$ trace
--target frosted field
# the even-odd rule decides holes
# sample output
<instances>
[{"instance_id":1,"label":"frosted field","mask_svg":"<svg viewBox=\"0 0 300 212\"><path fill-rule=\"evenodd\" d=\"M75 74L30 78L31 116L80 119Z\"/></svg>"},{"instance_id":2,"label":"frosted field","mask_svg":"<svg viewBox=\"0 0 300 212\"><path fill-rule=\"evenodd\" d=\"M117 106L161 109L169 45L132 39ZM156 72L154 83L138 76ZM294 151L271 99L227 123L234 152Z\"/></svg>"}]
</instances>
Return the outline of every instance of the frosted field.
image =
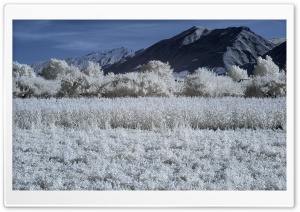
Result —
<instances>
[{"instance_id":1,"label":"frosted field","mask_svg":"<svg viewBox=\"0 0 300 212\"><path fill-rule=\"evenodd\" d=\"M267 99L223 98L218 99L198 98L149 98L91 99L14 99L13 106L14 113L13 118L14 123L13 134L13 190L20 190L286 190L286 134L285 129L286 115L285 98Z\"/></svg>"},{"instance_id":2,"label":"frosted field","mask_svg":"<svg viewBox=\"0 0 300 212\"><path fill-rule=\"evenodd\" d=\"M171 129L179 127L190 127L194 129L234 129L238 128L257 129L273 129L280 128L285 129L286 121L286 98L282 97L274 99L236 98L231 97L223 98L191 98L187 97L161 98L157 97L155 98L147 97L145 98L119 98L113 99L107 98L49 99L14 99L13 107L14 109L14 122L16 127L24 129L41 129L48 128L50 124L60 127L91 130L89 129L105 129L122 127L123 128L153 130L157 128L164 129Z\"/></svg>"}]
</instances>

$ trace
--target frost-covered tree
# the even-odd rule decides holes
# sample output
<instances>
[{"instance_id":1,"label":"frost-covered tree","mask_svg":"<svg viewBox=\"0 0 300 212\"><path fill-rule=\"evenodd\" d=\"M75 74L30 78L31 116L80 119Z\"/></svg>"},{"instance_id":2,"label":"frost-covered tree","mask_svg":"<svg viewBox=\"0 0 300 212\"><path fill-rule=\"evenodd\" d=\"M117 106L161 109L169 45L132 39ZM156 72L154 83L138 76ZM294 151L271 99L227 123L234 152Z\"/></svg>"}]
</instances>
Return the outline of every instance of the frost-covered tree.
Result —
<instances>
[{"instance_id":1,"label":"frost-covered tree","mask_svg":"<svg viewBox=\"0 0 300 212\"><path fill-rule=\"evenodd\" d=\"M235 65L231 66L230 65L228 72L228 76L232 78L235 81L239 81L244 79L248 79L248 77L247 70L241 68Z\"/></svg>"},{"instance_id":2,"label":"frost-covered tree","mask_svg":"<svg viewBox=\"0 0 300 212\"><path fill-rule=\"evenodd\" d=\"M210 70L206 68L198 68L192 75L188 75L185 81L185 85L184 94L188 96L203 96L210 97L233 96L243 96L244 92L244 87L239 83L234 82L230 77L224 76L218 76Z\"/></svg>"},{"instance_id":3,"label":"frost-covered tree","mask_svg":"<svg viewBox=\"0 0 300 212\"><path fill-rule=\"evenodd\" d=\"M142 81L140 84L140 93L139 91L140 96L170 96L173 94L174 84L176 82L174 82L171 77L168 81L160 76L155 72L150 72L142 74L141 79L142 77Z\"/></svg>"},{"instance_id":4,"label":"frost-covered tree","mask_svg":"<svg viewBox=\"0 0 300 212\"><path fill-rule=\"evenodd\" d=\"M56 97L60 89L60 81L58 80L45 80L45 79L41 77L37 77L31 78L26 76L22 76L14 85L13 90L13 96L16 97L26 98L31 97L40 97L45 98L52 97Z\"/></svg>"},{"instance_id":5,"label":"frost-covered tree","mask_svg":"<svg viewBox=\"0 0 300 212\"><path fill-rule=\"evenodd\" d=\"M79 70L79 68L72 65L71 66L67 64L64 60L51 59L49 65L42 70L42 75L45 79L52 80L60 80L61 82L61 87L59 92L58 95L62 97L74 97L83 96L87 94L87 89L91 88L90 87L90 81L87 75L86 75ZM86 69L88 73L92 74L95 70L98 67L94 66L96 65L90 64L88 68ZM95 69L91 70L89 70L93 68Z\"/></svg>"},{"instance_id":6,"label":"frost-covered tree","mask_svg":"<svg viewBox=\"0 0 300 212\"><path fill-rule=\"evenodd\" d=\"M141 80L139 75L141 74L133 72L131 73L121 74L115 75L111 73L109 75L105 76L103 84L101 91L102 94L107 97L123 97L128 96L135 97L139 96L139 85Z\"/></svg>"},{"instance_id":7,"label":"frost-covered tree","mask_svg":"<svg viewBox=\"0 0 300 212\"><path fill-rule=\"evenodd\" d=\"M245 93L246 97L272 97L285 96L286 94L286 80L285 71L279 71L279 67L273 62L271 57L266 55L266 59L264 59L260 57L258 57L257 61L257 65L255 66L254 75L252 79L248 82L246 84L246 89Z\"/></svg>"},{"instance_id":8,"label":"frost-covered tree","mask_svg":"<svg viewBox=\"0 0 300 212\"><path fill-rule=\"evenodd\" d=\"M110 80L104 80L105 82L102 91L104 96L109 97L122 97L129 96L133 97L144 96L169 96L173 94L170 88L170 85L160 78L157 74L152 72L145 73L141 73L131 72L133 73L120 74L112 76L109 76Z\"/></svg>"},{"instance_id":9,"label":"frost-covered tree","mask_svg":"<svg viewBox=\"0 0 300 212\"><path fill-rule=\"evenodd\" d=\"M13 78L16 79L17 79L23 76L31 78L34 77L36 77L36 75L34 71L29 65L25 64L21 64L17 62L14 61L13 64Z\"/></svg>"},{"instance_id":10,"label":"frost-covered tree","mask_svg":"<svg viewBox=\"0 0 300 212\"><path fill-rule=\"evenodd\" d=\"M49 79L54 80L59 79L74 78L79 75L80 71L79 71L78 67L73 66L69 66L66 62L67 61L55 59L51 59L48 66L43 69L41 74L45 79Z\"/></svg>"},{"instance_id":11,"label":"frost-covered tree","mask_svg":"<svg viewBox=\"0 0 300 212\"><path fill-rule=\"evenodd\" d=\"M166 78L174 77L173 76L173 70L167 61L167 63L164 63L160 61L156 60L151 60L153 61L150 61L146 64L141 67L141 72L144 73L150 73L148 72L154 73L161 77Z\"/></svg>"},{"instance_id":12,"label":"frost-covered tree","mask_svg":"<svg viewBox=\"0 0 300 212\"><path fill-rule=\"evenodd\" d=\"M142 78L143 80L142 89L142 93L145 94L145 93L149 96L172 96L175 91L175 79L173 75L173 70L167 61L167 64L157 60L152 60L154 61L150 61L146 64L141 67Z\"/></svg>"},{"instance_id":13,"label":"frost-covered tree","mask_svg":"<svg viewBox=\"0 0 300 212\"><path fill-rule=\"evenodd\" d=\"M163 63L160 61L151 61L142 67L140 72L135 72L115 75L113 74L106 75L104 78L103 88L102 90L104 96L111 97L130 96L134 97L143 96L170 96L173 94L175 82L173 75L173 70L168 63Z\"/></svg>"},{"instance_id":14,"label":"frost-covered tree","mask_svg":"<svg viewBox=\"0 0 300 212\"><path fill-rule=\"evenodd\" d=\"M64 97L76 97L87 96L88 94L87 90L90 88L90 83L87 77L83 74L81 75L77 75L76 77L72 78L66 78L62 80L61 81L61 87L60 91L58 95Z\"/></svg>"},{"instance_id":15,"label":"frost-covered tree","mask_svg":"<svg viewBox=\"0 0 300 212\"><path fill-rule=\"evenodd\" d=\"M247 82L243 82L246 86L245 96L248 97L274 97L285 96L286 94L286 79L285 72L281 71L278 75L272 76L268 75L264 76L255 76L250 80Z\"/></svg>"},{"instance_id":16,"label":"frost-covered tree","mask_svg":"<svg viewBox=\"0 0 300 212\"><path fill-rule=\"evenodd\" d=\"M265 60L261 57L258 57L257 60L257 65L255 65L254 74L254 76L267 76L267 75L271 76L275 76L279 74L279 68L273 61L271 57L267 55Z\"/></svg>"},{"instance_id":17,"label":"frost-covered tree","mask_svg":"<svg viewBox=\"0 0 300 212\"><path fill-rule=\"evenodd\" d=\"M91 61L87 61L87 62L81 71L88 76L97 78L102 77L103 77L103 70L102 70L100 65L97 63L95 63Z\"/></svg>"}]
</instances>

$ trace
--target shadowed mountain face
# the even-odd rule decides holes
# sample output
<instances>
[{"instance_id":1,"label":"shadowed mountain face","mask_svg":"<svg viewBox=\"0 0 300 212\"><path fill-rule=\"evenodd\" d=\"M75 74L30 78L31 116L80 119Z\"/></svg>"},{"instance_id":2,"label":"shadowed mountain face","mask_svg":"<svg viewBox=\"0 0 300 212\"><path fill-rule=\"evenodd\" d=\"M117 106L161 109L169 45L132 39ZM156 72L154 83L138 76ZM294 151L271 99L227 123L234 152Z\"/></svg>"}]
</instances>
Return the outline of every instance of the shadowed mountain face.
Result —
<instances>
[{"instance_id":1,"label":"shadowed mountain face","mask_svg":"<svg viewBox=\"0 0 300 212\"><path fill-rule=\"evenodd\" d=\"M242 65L242 64L255 62L257 57L264 54L273 48L275 44L257 35L248 28L246 27L231 27L224 29L219 29L211 30L199 27L193 27L169 39L163 40L149 47L139 54L130 58L126 61L122 63L117 63L103 70L106 72L122 73L134 71L140 65L146 64L149 60L159 60L163 62L169 62L174 71L178 72L187 70L192 72L199 67L207 67L211 68L220 67L225 67L226 69L231 65Z\"/></svg>"},{"instance_id":2,"label":"shadowed mountain face","mask_svg":"<svg viewBox=\"0 0 300 212\"><path fill-rule=\"evenodd\" d=\"M280 70L284 69L286 64L286 41L285 41L272 49L263 55L262 57L265 59L267 54L268 55L271 56L272 59L274 63L278 66ZM255 62L249 63L244 64L241 66L240 67L247 70L248 76L253 75L254 69L255 69L256 61Z\"/></svg>"},{"instance_id":3,"label":"shadowed mountain face","mask_svg":"<svg viewBox=\"0 0 300 212\"><path fill-rule=\"evenodd\" d=\"M286 41L282 43L266 53L263 57L265 58L266 54L267 55L271 56L275 64L279 66L280 69L283 69L286 63Z\"/></svg>"}]
</instances>

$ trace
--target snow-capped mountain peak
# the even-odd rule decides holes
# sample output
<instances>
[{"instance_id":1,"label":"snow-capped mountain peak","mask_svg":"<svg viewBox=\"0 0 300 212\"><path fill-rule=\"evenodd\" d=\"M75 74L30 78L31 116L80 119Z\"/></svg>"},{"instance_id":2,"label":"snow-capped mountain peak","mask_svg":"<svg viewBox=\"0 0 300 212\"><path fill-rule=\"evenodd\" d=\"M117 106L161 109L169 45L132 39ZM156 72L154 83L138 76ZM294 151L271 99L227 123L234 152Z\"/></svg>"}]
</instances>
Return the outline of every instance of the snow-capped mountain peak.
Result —
<instances>
[{"instance_id":1,"label":"snow-capped mountain peak","mask_svg":"<svg viewBox=\"0 0 300 212\"><path fill-rule=\"evenodd\" d=\"M120 47L122 48L118 48L107 51L95 52L89 54L81 57L75 58L67 58L66 61L69 65L70 64L80 67L78 68L83 68L87 62L87 61L91 61L97 63L99 63L100 66L104 68L111 65L119 62L126 61L126 59L135 55L135 52L132 50L126 49L128 48Z\"/></svg>"},{"instance_id":2,"label":"snow-capped mountain peak","mask_svg":"<svg viewBox=\"0 0 300 212\"><path fill-rule=\"evenodd\" d=\"M113 64L121 62L125 62L128 58L132 57L137 53L139 53L139 51L136 52L123 47L119 47L121 48L116 48L108 51L104 51L94 52L87 54L87 55L75 58L69 57L71 58L66 58L65 61L70 65L74 65L80 68L81 69L85 66L88 61L91 61L99 64L102 68L106 68L112 65ZM47 61L40 61L32 64L31 66L35 71L38 74L42 72L43 68L47 67L49 64L49 60Z\"/></svg>"}]
</instances>

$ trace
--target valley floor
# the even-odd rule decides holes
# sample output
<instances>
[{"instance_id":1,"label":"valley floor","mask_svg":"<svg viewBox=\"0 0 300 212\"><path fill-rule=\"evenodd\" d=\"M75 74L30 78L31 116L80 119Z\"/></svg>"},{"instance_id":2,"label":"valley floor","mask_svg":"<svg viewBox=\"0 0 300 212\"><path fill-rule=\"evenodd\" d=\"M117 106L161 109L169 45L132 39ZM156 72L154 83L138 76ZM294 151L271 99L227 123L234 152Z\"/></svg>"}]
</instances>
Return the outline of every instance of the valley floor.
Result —
<instances>
[{"instance_id":1,"label":"valley floor","mask_svg":"<svg viewBox=\"0 0 300 212\"><path fill-rule=\"evenodd\" d=\"M43 114L43 105L47 105L47 101L57 101L38 99L28 100L14 99L13 157L13 190L20 190L286 190L286 134L283 124L273 117L282 115L283 122L285 116L280 113L280 108L285 106L285 99L278 99L246 100L249 104L255 102L255 107L261 106L260 114L252 118L257 125L247 125L243 128L231 128L223 124L223 129L201 129L205 124L188 125L190 119L186 118L184 126L170 124L150 129L139 127L126 128L118 126L108 125L118 118L114 116L103 128L99 123L85 128L80 127L69 120L69 124L65 121L61 124L58 113L64 110L76 117L72 107L77 108L72 104L60 104L72 100L58 100L56 107L50 104L48 110L48 117L37 117ZM227 108L227 113L231 113L230 107L237 109L243 99L235 98L224 100L205 100L196 98L192 101L212 101ZM151 99L132 99L148 106L157 102L157 98ZM265 116L263 111L268 107L268 103L272 107L279 109L269 116ZM81 113L75 112L77 116L88 117L88 113L84 115L84 102L93 100L83 100L75 100L83 103ZM177 107L185 108L183 99L178 99ZM113 110L112 106L102 105L102 109ZM90 119L81 120L86 125L91 121L92 113ZM32 108L29 107L32 102L41 102ZM25 123L27 119L31 120L32 125ZM127 101L125 98L115 101ZM152 110L154 117L158 115ZM138 118L133 116L127 120ZM156 113L164 114L161 110ZM247 122L245 117L241 121ZM224 102L229 102L225 107ZM51 120L48 124L45 120ZM121 109L125 110L124 104ZM263 120L273 118L272 120Z\"/></svg>"}]
</instances>

